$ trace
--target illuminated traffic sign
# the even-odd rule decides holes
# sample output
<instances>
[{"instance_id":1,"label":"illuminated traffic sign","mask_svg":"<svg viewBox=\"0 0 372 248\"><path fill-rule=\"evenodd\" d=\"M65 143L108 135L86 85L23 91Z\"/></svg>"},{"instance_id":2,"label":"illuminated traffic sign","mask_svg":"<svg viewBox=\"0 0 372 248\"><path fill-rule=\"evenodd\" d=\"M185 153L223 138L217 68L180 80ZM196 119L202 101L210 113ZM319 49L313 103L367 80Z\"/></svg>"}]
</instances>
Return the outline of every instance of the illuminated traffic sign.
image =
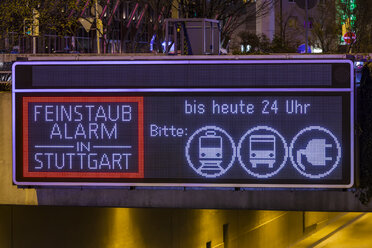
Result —
<instances>
[{"instance_id":1,"label":"illuminated traffic sign","mask_svg":"<svg viewBox=\"0 0 372 248\"><path fill-rule=\"evenodd\" d=\"M348 32L344 34L343 38L345 42L345 43L350 44L354 43L356 39L356 37L355 33L351 32Z\"/></svg>"},{"instance_id":2,"label":"illuminated traffic sign","mask_svg":"<svg viewBox=\"0 0 372 248\"><path fill-rule=\"evenodd\" d=\"M353 106L352 65L349 61L200 61L190 60L186 61L84 62L30 62L16 63L13 68L15 75L13 87L14 173L14 183L22 185L102 185L195 186L278 187L350 187L353 183ZM133 77L138 84L131 82L128 74L124 79L117 76L147 67L156 68L153 83L175 66L190 70L194 70L206 79L202 85L174 75L157 88L157 84L145 84L149 76L148 71ZM241 69L257 70L256 76L249 75L251 81L238 74L225 82L214 77L215 67L219 68L232 68L235 73ZM292 78L293 72L287 68L302 68L295 73L311 75L315 82L299 75L299 82ZM92 81L83 82L75 80L74 72L78 78L86 74ZM54 82L53 77L63 70L67 72L65 81L58 76ZM113 81L100 75L101 66L105 74ZM322 68L320 73L316 74L315 68ZM259 87L259 76L264 87ZM214 81L219 87L211 87ZM94 78L86 71L95 73Z\"/></svg>"}]
</instances>

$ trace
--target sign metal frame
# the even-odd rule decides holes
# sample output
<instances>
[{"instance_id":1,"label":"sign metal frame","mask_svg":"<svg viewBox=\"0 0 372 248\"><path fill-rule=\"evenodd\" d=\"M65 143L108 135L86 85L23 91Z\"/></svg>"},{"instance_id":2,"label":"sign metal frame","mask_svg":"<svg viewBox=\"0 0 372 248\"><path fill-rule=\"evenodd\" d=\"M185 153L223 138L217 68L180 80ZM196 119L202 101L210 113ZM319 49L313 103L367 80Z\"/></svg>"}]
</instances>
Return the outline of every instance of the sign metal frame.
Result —
<instances>
[{"instance_id":1,"label":"sign metal frame","mask_svg":"<svg viewBox=\"0 0 372 248\"><path fill-rule=\"evenodd\" d=\"M136 61L48 61L26 62L14 62L12 69L12 120L13 150L13 183L20 186L100 186L104 187L119 186L139 186L162 187L219 187L264 188L351 188L354 184L354 84L353 80L354 76L352 60L335 60L331 59L325 60L264 60L245 60L180 60L172 61L168 60ZM250 184L218 183L128 183L98 182L99 178L97 178L97 182L60 182L62 181L51 182L17 181L16 174L16 165L17 161L16 154L16 97L17 93L72 93L70 92L83 93L96 92L105 93L113 92L118 93L142 93L149 92L154 93L163 92L167 93L174 92L186 92L190 93L195 92L236 92L240 93L257 92L271 93L278 92L296 92L307 93L315 92L350 93L350 99L350 179L348 184ZM132 63L145 64L167 64L171 63L184 64L235 64L250 63L254 64L267 63L277 64L288 63L313 63L325 64L346 63L350 64L350 87L346 88L254 88L134 88L90 89L78 88L80 89L16 89L15 83L16 81L15 69L17 65L103 65L134 64Z\"/></svg>"}]
</instances>

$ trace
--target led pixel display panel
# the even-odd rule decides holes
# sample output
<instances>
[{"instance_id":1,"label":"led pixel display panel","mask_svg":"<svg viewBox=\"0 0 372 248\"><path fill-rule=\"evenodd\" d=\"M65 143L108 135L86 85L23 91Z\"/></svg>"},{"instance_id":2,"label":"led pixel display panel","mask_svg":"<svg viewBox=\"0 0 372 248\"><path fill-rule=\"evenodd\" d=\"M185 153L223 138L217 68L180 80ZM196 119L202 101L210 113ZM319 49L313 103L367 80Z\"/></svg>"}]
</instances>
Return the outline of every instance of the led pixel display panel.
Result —
<instances>
[{"instance_id":1,"label":"led pixel display panel","mask_svg":"<svg viewBox=\"0 0 372 248\"><path fill-rule=\"evenodd\" d=\"M104 185L191 186L284 187L350 187L353 183L352 91L341 89L334 90L280 89L274 90L235 90L206 89L202 90L149 90L93 91L81 92L74 90L68 93L50 90L29 90L16 92L14 99L15 160L14 171L14 182L23 185Z\"/></svg>"},{"instance_id":2,"label":"led pixel display panel","mask_svg":"<svg viewBox=\"0 0 372 248\"><path fill-rule=\"evenodd\" d=\"M104 178L143 178L143 98L135 97L23 97L23 173L25 177L75 177L93 178L98 176Z\"/></svg>"}]
</instances>

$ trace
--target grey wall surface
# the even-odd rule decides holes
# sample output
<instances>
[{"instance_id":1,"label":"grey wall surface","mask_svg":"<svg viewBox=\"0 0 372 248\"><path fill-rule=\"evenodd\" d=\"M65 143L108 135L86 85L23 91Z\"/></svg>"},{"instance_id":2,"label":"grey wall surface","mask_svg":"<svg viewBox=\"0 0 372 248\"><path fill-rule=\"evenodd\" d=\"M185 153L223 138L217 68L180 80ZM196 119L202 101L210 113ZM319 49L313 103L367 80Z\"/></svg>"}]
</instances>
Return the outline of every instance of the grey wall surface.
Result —
<instances>
[{"instance_id":1,"label":"grey wall surface","mask_svg":"<svg viewBox=\"0 0 372 248\"><path fill-rule=\"evenodd\" d=\"M103 248L108 247L113 248L117 247L136 248L148 247L155 248L173 248L206 247L206 242L211 242L211 247L220 248L238 248L245 247L268 248L282 248L290 246L309 234L306 230L307 226L323 222L328 222L342 214L290 212L276 211L222 210L153 209L94 208L90 207L52 207L30 206L0 206L0 247L24 248L35 247L41 248L48 247L76 247Z\"/></svg>"}]
</instances>

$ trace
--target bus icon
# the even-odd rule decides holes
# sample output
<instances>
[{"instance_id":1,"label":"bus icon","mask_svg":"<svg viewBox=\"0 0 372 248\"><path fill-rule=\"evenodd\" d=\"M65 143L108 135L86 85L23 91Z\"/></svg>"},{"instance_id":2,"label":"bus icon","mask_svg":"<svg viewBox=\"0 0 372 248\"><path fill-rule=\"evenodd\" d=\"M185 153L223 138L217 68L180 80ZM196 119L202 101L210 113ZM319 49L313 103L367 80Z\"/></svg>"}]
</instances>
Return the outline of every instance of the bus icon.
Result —
<instances>
[{"instance_id":1,"label":"bus icon","mask_svg":"<svg viewBox=\"0 0 372 248\"><path fill-rule=\"evenodd\" d=\"M198 169L202 172L211 172L215 171L219 172L225 170L221 166L223 154L222 141L222 137L216 134L216 132L212 130L204 132L206 134L199 137L199 160L202 166Z\"/></svg>"},{"instance_id":2,"label":"bus icon","mask_svg":"<svg viewBox=\"0 0 372 248\"><path fill-rule=\"evenodd\" d=\"M260 165L264 164L269 166L269 168L273 168L276 158L276 139L274 135L251 135L249 139L249 149L250 153L249 154L250 163L252 164L253 168L256 168L260 163Z\"/></svg>"}]
</instances>

